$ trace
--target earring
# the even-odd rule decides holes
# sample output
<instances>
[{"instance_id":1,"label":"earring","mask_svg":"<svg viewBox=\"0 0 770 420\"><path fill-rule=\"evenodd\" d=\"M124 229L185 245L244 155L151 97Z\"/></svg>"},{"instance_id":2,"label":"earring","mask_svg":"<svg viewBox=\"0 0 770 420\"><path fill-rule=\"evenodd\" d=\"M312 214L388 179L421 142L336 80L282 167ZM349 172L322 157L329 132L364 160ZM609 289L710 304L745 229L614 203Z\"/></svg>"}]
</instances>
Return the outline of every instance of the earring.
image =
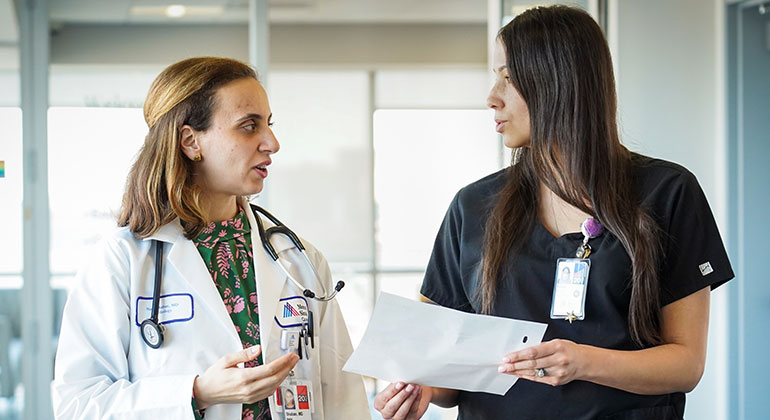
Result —
<instances>
[{"instance_id":1,"label":"earring","mask_svg":"<svg viewBox=\"0 0 770 420\"><path fill-rule=\"evenodd\" d=\"M195 162L198 162L202 160L202 158L201 154L197 154L195 155L194 156L192 160Z\"/></svg>"}]
</instances>

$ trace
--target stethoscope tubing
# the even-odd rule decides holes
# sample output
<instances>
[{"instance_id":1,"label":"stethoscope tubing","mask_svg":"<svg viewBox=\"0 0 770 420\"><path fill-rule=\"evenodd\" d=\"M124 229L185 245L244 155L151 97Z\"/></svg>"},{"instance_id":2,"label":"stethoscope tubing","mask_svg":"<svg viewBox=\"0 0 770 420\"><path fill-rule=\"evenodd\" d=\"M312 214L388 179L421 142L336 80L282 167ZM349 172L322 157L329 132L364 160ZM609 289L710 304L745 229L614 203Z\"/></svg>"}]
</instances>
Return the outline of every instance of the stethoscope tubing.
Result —
<instances>
[{"instance_id":1,"label":"stethoscope tubing","mask_svg":"<svg viewBox=\"0 0 770 420\"><path fill-rule=\"evenodd\" d=\"M292 283L302 291L305 297L324 302L331 301L344 286L344 282L340 281L336 284L331 294L327 294L325 286L319 281L320 277L315 267L307 256L304 246L294 232L267 211L260 207L252 204L251 207L257 223L259 236L265 250L274 262ZM270 237L276 233L283 234L289 238L312 271L314 276L316 285L321 288L323 295L319 296L310 289L302 285L284 266L279 260L279 256L269 241ZM151 317L142 322L140 330L143 339L148 346L157 349L163 344L163 329L159 322L159 311L163 264L163 241L156 241L155 266ZM258 212L263 214L275 225L265 230ZM145 327L153 329L157 342L152 342L145 332Z\"/></svg>"},{"instance_id":2,"label":"stethoscope tubing","mask_svg":"<svg viewBox=\"0 0 770 420\"><path fill-rule=\"evenodd\" d=\"M300 289L305 297L324 302L331 301L344 286L344 282L338 282L335 286L332 294L327 294L325 287L318 279L320 278L315 267L307 256L305 248L301 241L296 234L273 215L261 207L251 203L251 207L255 217L258 229L259 236L265 250L268 254L292 283ZM319 296L296 280L280 261L279 254L275 250L270 242L270 237L276 233L284 234L295 246L305 261L310 267L316 280L316 284L320 287L323 294ZM271 221L275 226L265 229L260 217L257 213L261 213Z\"/></svg>"}]
</instances>

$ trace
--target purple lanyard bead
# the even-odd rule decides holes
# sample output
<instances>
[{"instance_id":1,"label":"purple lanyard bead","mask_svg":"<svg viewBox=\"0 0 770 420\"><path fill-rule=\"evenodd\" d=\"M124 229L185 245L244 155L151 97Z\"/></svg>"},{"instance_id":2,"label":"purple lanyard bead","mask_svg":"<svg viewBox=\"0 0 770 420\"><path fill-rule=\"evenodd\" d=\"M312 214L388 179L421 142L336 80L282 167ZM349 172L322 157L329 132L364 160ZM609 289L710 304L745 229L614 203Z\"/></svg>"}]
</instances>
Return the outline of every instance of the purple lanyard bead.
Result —
<instances>
[{"instance_id":1,"label":"purple lanyard bead","mask_svg":"<svg viewBox=\"0 0 770 420\"><path fill-rule=\"evenodd\" d=\"M575 255L579 258L587 258L591 253L591 248L588 244L590 239L600 236L603 232L603 227L596 218L587 218L581 225L581 231L584 236L582 243L578 248Z\"/></svg>"},{"instance_id":2,"label":"purple lanyard bead","mask_svg":"<svg viewBox=\"0 0 770 420\"><path fill-rule=\"evenodd\" d=\"M586 243L588 239L594 238L600 236L603 232L603 227L597 219L593 218L587 218L581 225L581 231L585 238L584 240Z\"/></svg>"}]
</instances>

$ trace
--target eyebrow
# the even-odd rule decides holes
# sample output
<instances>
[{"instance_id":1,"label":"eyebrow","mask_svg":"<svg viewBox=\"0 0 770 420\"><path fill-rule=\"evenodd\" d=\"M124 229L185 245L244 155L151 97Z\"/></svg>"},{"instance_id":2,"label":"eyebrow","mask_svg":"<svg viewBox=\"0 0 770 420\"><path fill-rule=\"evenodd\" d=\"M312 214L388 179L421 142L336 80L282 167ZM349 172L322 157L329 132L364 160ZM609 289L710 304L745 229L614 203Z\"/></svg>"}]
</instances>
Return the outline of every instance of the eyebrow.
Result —
<instances>
[{"instance_id":1,"label":"eyebrow","mask_svg":"<svg viewBox=\"0 0 770 420\"><path fill-rule=\"evenodd\" d=\"M493 69L493 71L497 73L498 72L500 72L504 70L507 70L507 66L505 65L501 66L496 69Z\"/></svg>"},{"instance_id":2,"label":"eyebrow","mask_svg":"<svg viewBox=\"0 0 770 420\"><path fill-rule=\"evenodd\" d=\"M238 123L248 120L248 119L263 120L264 118L262 115L253 113L249 113L235 121ZM268 121L273 118L271 113L268 117Z\"/></svg>"}]
</instances>

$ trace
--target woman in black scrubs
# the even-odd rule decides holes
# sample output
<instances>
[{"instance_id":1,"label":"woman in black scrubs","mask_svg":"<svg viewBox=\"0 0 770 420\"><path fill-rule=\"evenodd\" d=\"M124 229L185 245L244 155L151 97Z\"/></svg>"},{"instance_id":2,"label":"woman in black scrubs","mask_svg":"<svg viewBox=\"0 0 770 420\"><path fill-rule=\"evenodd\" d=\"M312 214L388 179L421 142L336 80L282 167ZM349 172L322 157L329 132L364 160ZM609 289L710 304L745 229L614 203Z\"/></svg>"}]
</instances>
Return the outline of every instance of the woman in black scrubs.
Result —
<instances>
[{"instance_id":1,"label":"woman in black scrubs","mask_svg":"<svg viewBox=\"0 0 770 420\"><path fill-rule=\"evenodd\" d=\"M375 398L375 407L387 419L420 419L430 402L447 407L459 405L459 419L682 419L686 394L698 384L705 366L710 290L734 277L709 205L694 175L680 165L631 153L619 141L616 117L616 97L610 52L601 30L588 14L576 8L556 6L525 11L500 31L494 61L495 83L488 97L488 106L495 111L496 128L513 152L513 165L461 189L452 202L438 234L420 293L439 305L470 312L548 323L543 344L503 356L498 371L522 378L503 396L400 383L391 384ZM565 267L572 272L572 282L557 282Z\"/></svg>"}]
</instances>

